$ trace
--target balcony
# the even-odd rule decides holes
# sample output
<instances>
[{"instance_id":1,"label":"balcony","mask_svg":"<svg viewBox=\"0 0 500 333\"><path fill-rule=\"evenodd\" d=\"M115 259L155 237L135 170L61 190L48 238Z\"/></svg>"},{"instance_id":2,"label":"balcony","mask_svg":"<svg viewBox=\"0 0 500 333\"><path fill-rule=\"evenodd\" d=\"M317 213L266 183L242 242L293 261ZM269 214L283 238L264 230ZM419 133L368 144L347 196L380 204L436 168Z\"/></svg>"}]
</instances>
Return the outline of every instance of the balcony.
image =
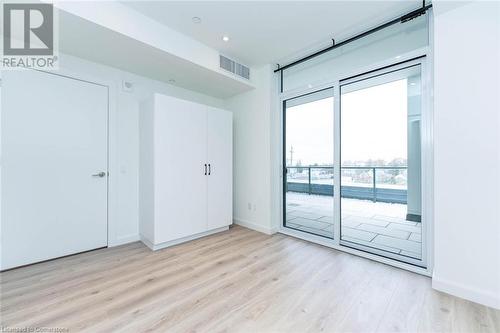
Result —
<instances>
[{"instance_id":1,"label":"balcony","mask_svg":"<svg viewBox=\"0 0 500 333\"><path fill-rule=\"evenodd\" d=\"M407 220L407 191L404 179L407 167L403 166L391 167L342 167L342 184L341 188L342 198L342 240L414 258L421 259L421 223ZM286 225L295 229L326 237L332 237L334 229L333 222L333 166L307 166L305 167L289 167L287 172ZM389 172L392 177L377 176ZM393 181L397 176L400 181Z\"/></svg>"},{"instance_id":2,"label":"balcony","mask_svg":"<svg viewBox=\"0 0 500 333\"><path fill-rule=\"evenodd\" d=\"M343 198L350 198L364 200L371 200L374 202L382 202L407 204L406 174L407 166L383 166L375 167L353 166L341 167L342 179L342 183L341 190ZM287 191L301 193L333 196L334 191L333 186L333 166L296 166L294 167L287 167ZM402 175L401 182L392 184L383 179L387 172L397 173L396 177ZM352 176L358 176L356 179Z\"/></svg>"}]
</instances>

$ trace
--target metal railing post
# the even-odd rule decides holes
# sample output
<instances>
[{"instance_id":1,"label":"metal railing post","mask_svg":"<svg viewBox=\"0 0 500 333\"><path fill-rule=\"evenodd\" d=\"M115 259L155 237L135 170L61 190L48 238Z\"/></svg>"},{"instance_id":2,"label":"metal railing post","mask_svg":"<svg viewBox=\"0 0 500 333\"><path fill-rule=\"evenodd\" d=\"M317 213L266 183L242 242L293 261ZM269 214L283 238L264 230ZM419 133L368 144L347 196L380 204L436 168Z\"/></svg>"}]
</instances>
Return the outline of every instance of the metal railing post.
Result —
<instances>
[{"instance_id":1,"label":"metal railing post","mask_svg":"<svg viewBox=\"0 0 500 333\"><path fill-rule=\"evenodd\" d=\"M376 168L374 167L372 168L373 184L373 202L375 202L377 201L376 192Z\"/></svg>"},{"instance_id":2,"label":"metal railing post","mask_svg":"<svg viewBox=\"0 0 500 333\"><path fill-rule=\"evenodd\" d=\"M308 170L308 185L309 195L311 195L311 168L309 165Z\"/></svg>"}]
</instances>

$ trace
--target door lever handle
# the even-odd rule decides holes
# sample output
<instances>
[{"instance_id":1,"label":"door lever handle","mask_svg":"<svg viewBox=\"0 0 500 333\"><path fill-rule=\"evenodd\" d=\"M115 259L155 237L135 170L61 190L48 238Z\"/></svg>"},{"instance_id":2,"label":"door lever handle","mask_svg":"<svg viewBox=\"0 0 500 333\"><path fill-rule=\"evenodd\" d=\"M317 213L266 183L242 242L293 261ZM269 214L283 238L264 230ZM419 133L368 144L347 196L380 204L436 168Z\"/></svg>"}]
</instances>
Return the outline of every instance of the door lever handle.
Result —
<instances>
[{"instance_id":1,"label":"door lever handle","mask_svg":"<svg viewBox=\"0 0 500 333\"><path fill-rule=\"evenodd\" d=\"M92 177L98 177L102 178L106 176L106 173L104 172L100 172L96 174L92 174Z\"/></svg>"}]
</instances>

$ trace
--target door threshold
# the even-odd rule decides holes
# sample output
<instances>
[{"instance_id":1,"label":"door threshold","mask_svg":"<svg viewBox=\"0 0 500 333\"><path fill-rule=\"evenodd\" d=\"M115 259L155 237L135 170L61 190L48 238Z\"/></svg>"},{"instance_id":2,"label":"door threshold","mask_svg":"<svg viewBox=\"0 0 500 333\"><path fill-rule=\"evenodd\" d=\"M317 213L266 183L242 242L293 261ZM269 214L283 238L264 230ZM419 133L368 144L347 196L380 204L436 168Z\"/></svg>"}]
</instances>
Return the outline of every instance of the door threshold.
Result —
<instances>
[{"instance_id":1,"label":"door threshold","mask_svg":"<svg viewBox=\"0 0 500 333\"><path fill-rule=\"evenodd\" d=\"M327 247L371 260L405 270L425 276L432 277L432 271L428 268L420 267L390 258L384 257L353 248L341 245L336 245L332 239L314 235L304 235L303 232L291 230L290 229L282 226L278 232L282 234L303 240L316 244Z\"/></svg>"}]
</instances>

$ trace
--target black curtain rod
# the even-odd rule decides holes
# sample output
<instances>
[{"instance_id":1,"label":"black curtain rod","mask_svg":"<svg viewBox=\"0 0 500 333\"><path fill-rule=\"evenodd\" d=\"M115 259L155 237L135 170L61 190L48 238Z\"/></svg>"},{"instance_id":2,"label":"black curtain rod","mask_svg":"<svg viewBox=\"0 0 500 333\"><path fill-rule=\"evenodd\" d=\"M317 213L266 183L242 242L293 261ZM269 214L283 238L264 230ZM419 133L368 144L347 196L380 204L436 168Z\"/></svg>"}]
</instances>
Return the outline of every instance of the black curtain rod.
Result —
<instances>
[{"instance_id":1,"label":"black curtain rod","mask_svg":"<svg viewBox=\"0 0 500 333\"><path fill-rule=\"evenodd\" d=\"M432 7L432 3L428 5L425 5L409 13L385 23L381 25L364 32L338 43L335 43L331 46L327 48L321 50L281 67L280 67L278 63L278 69L274 70L275 73L286 69L291 67L327 52L344 45L364 37L378 31L397 23L403 23L411 20L426 13L426 11Z\"/></svg>"}]
</instances>

